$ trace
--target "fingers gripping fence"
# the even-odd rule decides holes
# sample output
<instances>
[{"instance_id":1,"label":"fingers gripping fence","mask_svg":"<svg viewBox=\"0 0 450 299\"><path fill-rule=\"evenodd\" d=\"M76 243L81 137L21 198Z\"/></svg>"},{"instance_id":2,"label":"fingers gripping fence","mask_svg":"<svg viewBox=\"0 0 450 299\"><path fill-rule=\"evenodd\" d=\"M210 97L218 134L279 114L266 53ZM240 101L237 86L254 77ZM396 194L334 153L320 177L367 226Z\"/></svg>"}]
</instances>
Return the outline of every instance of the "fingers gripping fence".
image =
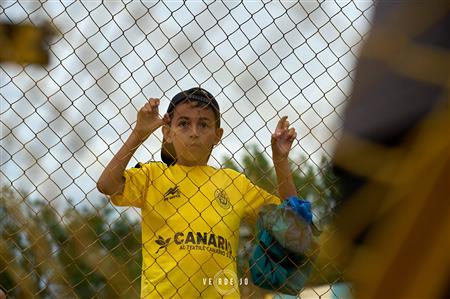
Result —
<instances>
[{"instance_id":1,"label":"fingers gripping fence","mask_svg":"<svg viewBox=\"0 0 450 299\"><path fill-rule=\"evenodd\" d=\"M290 153L290 164L299 197L311 202L315 224L325 228L337 196L335 182L329 172L328 162L340 125L342 108L350 92L358 49L369 29L373 3L368 1L330 2L196 2L190 3L153 1L121 3L117 2L70 2L2 1L0 19L1 24L41 24L48 21L57 33L50 42L48 65L21 65L10 62L1 63L1 171L2 189L0 205L0 286L9 298L138 298L141 291L141 225L139 209L113 206L97 191L96 182L104 168L122 145L135 125L137 111L151 98L161 98L160 114L167 109L170 99L178 92L198 85L211 92L219 102L224 135L208 162L215 167L230 167L242 172L255 184L274 194L278 192L270 151L271 134L280 118L285 114L298 134ZM242 221L238 251L233 253L237 266L236 274L241 297L259 297L277 292L256 287L250 278L248 258L255 242L256 229L254 223ZM159 160L162 136L158 129L136 152L129 167L139 162ZM188 233L176 235L170 217L165 224L171 235L153 234L150 241L158 250L171 252L176 249L175 241L188 240ZM171 272L163 278L172 284L174 298L191 282L200 290L212 280L216 289L224 289L226 285L217 285L217 277L203 275L204 280L194 282L186 268L184 281L172 281ZM340 295L328 281L324 286L311 286L302 291L302 296L328 298ZM221 247L232 246L222 237ZM184 218L190 224L202 219ZM182 205L174 213L181 213Z\"/></svg>"}]
</instances>

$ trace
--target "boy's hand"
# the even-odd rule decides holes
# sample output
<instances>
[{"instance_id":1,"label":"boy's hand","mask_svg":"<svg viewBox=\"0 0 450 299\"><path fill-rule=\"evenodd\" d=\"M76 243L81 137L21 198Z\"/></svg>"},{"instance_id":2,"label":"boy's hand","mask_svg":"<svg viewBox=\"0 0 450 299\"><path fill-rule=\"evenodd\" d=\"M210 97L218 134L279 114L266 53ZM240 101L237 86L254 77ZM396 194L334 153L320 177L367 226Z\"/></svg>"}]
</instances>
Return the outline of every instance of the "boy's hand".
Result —
<instances>
[{"instance_id":1,"label":"boy's hand","mask_svg":"<svg viewBox=\"0 0 450 299\"><path fill-rule=\"evenodd\" d=\"M291 149L293 142L297 136L297 134L294 128L289 128L289 121L287 120L287 116L283 116L279 121L276 128L274 133L272 135L271 141L272 149L272 153L274 162L275 162L287 159L289 153Z\"/></svg>"},{"instance_id":2,"label":"boy's hand","mask_svg":"<svg viewBox=\"0 0 450 299\"><path fill-rule=\"evenodd\" d=\"M149 100L138 112L136 125L133 131L140 139L144 140L157 129L163 125L169 122L169 117L166 113L162 119L159 113L159 108L160 100L155 98L150 98Z\"/></svg>"}]
</instances>

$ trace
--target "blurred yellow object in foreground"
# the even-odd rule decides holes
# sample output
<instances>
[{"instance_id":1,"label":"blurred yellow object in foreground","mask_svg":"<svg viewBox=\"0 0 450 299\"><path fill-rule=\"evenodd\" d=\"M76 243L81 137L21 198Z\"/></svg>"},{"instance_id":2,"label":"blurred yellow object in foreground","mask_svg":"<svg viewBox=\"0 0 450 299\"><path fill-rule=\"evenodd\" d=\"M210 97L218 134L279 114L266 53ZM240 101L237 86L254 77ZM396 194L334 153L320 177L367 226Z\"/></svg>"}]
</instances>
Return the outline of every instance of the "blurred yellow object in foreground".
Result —
<instances>
[{"instance_id":1,"label":"blurred yellow object in foreground","mask_svg":"<svg viewBox=\"0 0 450 299\"><path fill-rule=\"evenodd\" d=\"M38 27L31 25L0 24L0 63L5 62L13 62L21 64L47 64L49 59L48 50L48 40L52 34L52 31L48 25Z\"/></svg>"}]
</instances>

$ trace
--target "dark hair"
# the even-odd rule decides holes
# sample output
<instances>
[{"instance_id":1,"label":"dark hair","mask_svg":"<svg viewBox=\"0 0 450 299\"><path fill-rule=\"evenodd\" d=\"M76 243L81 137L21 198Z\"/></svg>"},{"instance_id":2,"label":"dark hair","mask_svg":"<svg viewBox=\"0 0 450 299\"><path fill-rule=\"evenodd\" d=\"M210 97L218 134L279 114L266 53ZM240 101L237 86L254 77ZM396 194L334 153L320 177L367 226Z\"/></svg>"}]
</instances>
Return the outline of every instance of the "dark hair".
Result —
<instances>
[{"instance_id":1,"label":"dark hair","mask_svg":"<svg viewBox=\"0 0 450 299\"><path fill-rule=\"evenodd\" d=\"M218 103L212 94L206 90L199 87L195 87L184 91L179 92L178 94L173 97L171 101L167 110L167 113L171 116L173 115L174 109L177 105L188 101L196 103L196 107L211 107L216 117L217 127L220 127L220 109Z\"/></svg>"},{"instance_id":2,"label":"dark hair","mask_svg":"<svg viewBox=\"0 0 450 299\"><path fill-rule=\"evenodd\" d=\"M213 111L215 115L215 121L216 127L220 127L220 109L218 103L212 94L202 88L198 87L195 87L190 89L180 92L173 97L171 101L167 110L167 114L172 118L174 111L175 107L180 104L186 102L191 102L195 103L195 107L210 107ZM161 154L162 161L169 166L176 164L176 158L175 151L172 144L167 143L163 137L162 145Z\"/></svg>"}]
</instances>

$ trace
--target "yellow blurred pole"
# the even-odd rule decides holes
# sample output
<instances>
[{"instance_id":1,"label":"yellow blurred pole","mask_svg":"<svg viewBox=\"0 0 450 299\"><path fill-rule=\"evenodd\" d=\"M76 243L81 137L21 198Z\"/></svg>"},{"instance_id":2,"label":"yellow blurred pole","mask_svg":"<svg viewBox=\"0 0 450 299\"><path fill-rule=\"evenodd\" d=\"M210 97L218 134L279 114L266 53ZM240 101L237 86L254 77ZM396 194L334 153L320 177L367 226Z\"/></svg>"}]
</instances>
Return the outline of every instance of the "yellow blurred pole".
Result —
<instances>
[{"instance_id":1,"label":"yellow blurred pole","mask_svg":"<svg viewBox=\"0 0 450 299\"><path fill-rule=\"evenodd\" d=\"M335 233L329 235L323 244L322 257L327 254L330 259L340 257L340 269L346 269L343 276L355 286L355 298L435 298L442 295L447 283L449 267L449 217L450 205L448 184L450 177L448 106L444 105L427 119L422 124L406 142L394 150L384 149L366 142L346 137L345 148L337 152L335 162L349 171L368 178L369 183L358 192L340 209ZM371 228L364 243L356 247L350 242L370 224ZM383 161L387 167L379 166L380 172L374 172L374 161ZM321 264L326 264L322 259Z\"/></svg>"},{"instance_id":2,"label":"yellow blurred pole","mask_svg":"<svg viewBox=\"0 0 450 299\"><path fill-rule=\"evenodd\" d=\"M4 24L0 23L0 63L5 62L12 62L20 64L47 64L49 60L48 49L48 41L53 33L53 31L49 25L44 25L39 27L27 24L27 25Z\"/></svg>"}]
</instances>

